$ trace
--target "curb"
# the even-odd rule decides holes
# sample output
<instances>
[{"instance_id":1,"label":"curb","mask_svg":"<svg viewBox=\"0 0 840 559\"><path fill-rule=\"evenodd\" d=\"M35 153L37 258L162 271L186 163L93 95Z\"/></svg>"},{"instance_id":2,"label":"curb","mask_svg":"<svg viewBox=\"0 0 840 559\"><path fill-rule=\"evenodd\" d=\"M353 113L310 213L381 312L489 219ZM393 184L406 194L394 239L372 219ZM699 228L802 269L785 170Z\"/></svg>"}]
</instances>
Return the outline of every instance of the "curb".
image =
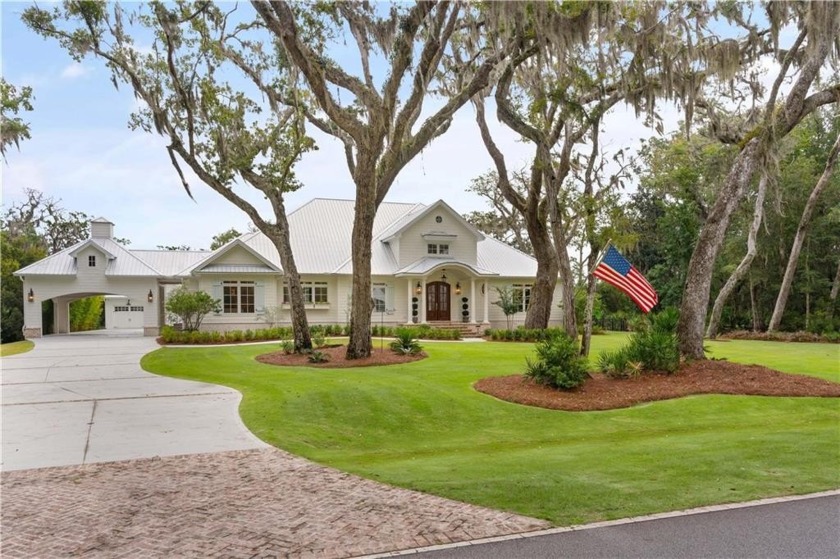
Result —
<instances>
[{"instance_id":1,"label":"curb","mask_svg":"<svg viewBox=\"0 0 840 559\"><path fill-rule=\"evenodd\" d=\"M479 539L382 553L354 557L353 559L377 559L404 556L427 552L437 551L484 544L551 535L631 524L693 515L739 509L832 496L840 495L840 488L816 493L762 499L738 503L706 506L688 509L608 521L604 521L581 525L575 525Z\"/></svg>"}]
</instances>

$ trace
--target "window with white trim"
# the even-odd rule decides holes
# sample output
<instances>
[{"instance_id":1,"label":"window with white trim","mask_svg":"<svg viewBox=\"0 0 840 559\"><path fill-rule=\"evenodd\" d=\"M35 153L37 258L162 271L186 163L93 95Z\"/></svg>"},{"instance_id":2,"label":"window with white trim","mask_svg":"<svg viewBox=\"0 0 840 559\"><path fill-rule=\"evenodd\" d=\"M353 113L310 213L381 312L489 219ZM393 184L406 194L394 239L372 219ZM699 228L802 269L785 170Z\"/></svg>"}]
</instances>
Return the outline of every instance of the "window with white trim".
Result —
<instances>
[{"instance_id":1,"label":"window with white trim","mask_svg":"<svg viewBox=\"0 0 840 559\"><path fill-rule=\"evenodd\" d=\"M329 300L328 295L328 282L301 282L301 286L303 293L304 304L328 304ZM283 304L290 304L290 299L288 285L284 283L283 290Z\"/></svg>"},{"instance_id":2,"label":"window with white trim","mask_svg":"<svg viewBox=\"0 0 840 559\"><path fill-rule=\"evenodd\" d=\"M520 311L527 311L530 305L532 286L532 284L512 284L513 300L518 306Z\"/></svg>"},{"instance_id":3,"label":"window with white trim","mask_svg":"<svg viewBox=\"0 0 840 559\"><path fill-rule=\"evenodd\" d=\"M386 305L387 285L384 283L375 283L372 285L371 296L374 303L374 307L373 311L379 313L386 312Z\"/></svg>"},{"instance_id":4,"label":"window with white trim","mask_svg":"<svg viewBox=\"0 0 840 559\"><path fill-rule=\"evenodd\" d=\"M427 254L434 255L449 255L449 244L429 243L427 246Z\"/></svg>"},{"instance_id":5,"label":"window with white trim","mask_svg":"<svg viewBox=\"0 0 840 559\"><path fill-rule=\"evenodd\" d=\"M223 313L228 314L253 314L255 311L255 281L224 281L222 284L222 303Z\"/></svg>"},{"instance_id":6,"label":"window with white trim","mask_svg":"<svg viewBox=\"0 0 840 559\"><path fill-rule=\"evenodd\" d=\"M96 267L96 256L94 255L89 255L88 259L88 263L89 267Z\"/></svg>"}]
</instances>

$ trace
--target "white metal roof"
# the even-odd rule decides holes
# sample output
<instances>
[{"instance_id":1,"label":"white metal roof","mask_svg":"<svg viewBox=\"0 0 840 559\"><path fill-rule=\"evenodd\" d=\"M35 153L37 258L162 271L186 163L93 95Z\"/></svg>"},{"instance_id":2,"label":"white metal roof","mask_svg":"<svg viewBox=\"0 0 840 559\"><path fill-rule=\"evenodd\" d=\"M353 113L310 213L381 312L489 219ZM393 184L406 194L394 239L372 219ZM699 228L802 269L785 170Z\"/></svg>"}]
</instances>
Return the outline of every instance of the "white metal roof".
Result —
<instances>
[{"instance_id":1,"label":"white metal roof","mask_svg":"<svg viewBox=\"0 0 840 559\"><path fill-rule=\"evenodd\" d=\"M203 272L208 273L282 273L279 255L271 240L259 232L250 232L213 251L176 251L128 250L111 239L95 238L84 241L18 271L15 275L76 275L75 259L70 254L85 245L96 244L104 253L112 255L105 273L110 276L143 276L174 277ZM314 199L288 215L290 238L296 265L300 274L352 274L352 234L354 211L354 200ZM372 275L385 275L423 273L441 262L440 258L422 259L400 270L389 243L382 241L394 237L434 208L443 206L457 216L448 205L441 201L431 205L386 202L381 204L374 221L371 266ZM477 265L468 267L480 275L497 275L507 277L533 277L536 273L536 261L531 257L468 226L476 233L477 243ZM238 245L253 253L264 264L214 263L216 259Z\"/></svg>"},{"instance_id":2,"label":"white metal roof","mask_svg":"<svg viewBox=\"0 0 840 559\"><path fill-rule=\"evenodd\" d=\"M408 275L424 275L440 267L451 266L455 265L467 268L476 274L482 276L492 276L499 275L495 272L481 268L451 257L428 256L420 259L396 271L395 275L399 276Z\"/></svg>"},{"instance_id":3,"label":"white metal roof","mask_svg":"<svg viewBox=\"0 0 840 559\"><path fill-rule=\"evenodd\" d=\"M208 251L191 251L169 250L130 250L131 253L145 262L150 266L161 273L165 277L175 277L179 272L187 267L195 264L207 257L211 253Z\"/></svg>"}]
</instances>

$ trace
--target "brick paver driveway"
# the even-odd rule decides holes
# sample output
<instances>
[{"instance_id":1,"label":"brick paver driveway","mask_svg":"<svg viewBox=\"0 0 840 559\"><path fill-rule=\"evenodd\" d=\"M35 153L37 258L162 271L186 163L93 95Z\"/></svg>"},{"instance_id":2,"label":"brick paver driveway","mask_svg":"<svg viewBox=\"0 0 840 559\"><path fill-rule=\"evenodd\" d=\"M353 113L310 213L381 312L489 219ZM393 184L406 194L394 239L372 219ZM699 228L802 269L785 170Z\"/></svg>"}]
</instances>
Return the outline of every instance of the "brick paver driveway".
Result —
<instances>
[{"instance_id":1,"label":"brick paver driveway","mask_svg":"<svg viewBox=\"0 0 840 559\"><path fill-rule=\"evenodd\" d=\"M205 437L201 425L211 425L225 441L242 426L234 412L239 395L222 388L198 383L190 390L180 381L149 375L138 368L139 357L154 346L142 338L112 341L54 339L41 342L27 360L3 359L3 439L4 469L2 476L2 557L306 557L349 557L547 528L546 522L392 487L327 468L270 447L209 453L213 437ZM191 410L186 417L159 407L165 402L178 402ZM179 454L178 445L149 442L183 440L181 455L107 462L131 457ZM145 395L127 393L141 378L149 381ZM110 421L112 436L97 438L98 428ZM43 468L50 461L80 465ZM225 405L193 406L203 399ZM186 438L179 432L179 420L187 422ZM143 412L143 400L155 403ZM24 436L30 423L33 434ZM98 374L104 384L93 382ZM251 437L243 440L256 447Z\"/></svg>"}]
</instances>

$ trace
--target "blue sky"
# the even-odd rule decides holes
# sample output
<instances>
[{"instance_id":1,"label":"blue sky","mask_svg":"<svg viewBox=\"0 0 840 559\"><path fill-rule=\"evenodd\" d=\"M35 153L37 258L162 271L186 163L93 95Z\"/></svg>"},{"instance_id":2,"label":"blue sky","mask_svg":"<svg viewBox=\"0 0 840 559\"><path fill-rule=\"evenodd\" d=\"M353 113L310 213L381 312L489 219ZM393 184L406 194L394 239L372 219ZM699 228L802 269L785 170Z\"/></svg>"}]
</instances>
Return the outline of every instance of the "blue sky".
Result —
<instances>
[{"instance_id":1,"label":"blue sky","mask_svg":"<svg viewBox=\"0 0 840 559\"><path fill-rule=\"evenodd\" d=\"M79 65L54 43L38 37L23 26L18 16L28 3L2 2L2 74L11 84L33 86L35 111L24 116L31 125L32 139L22 144L20 151L10 150L2 167L3 205L20 200L24 188L35 188L61 200L66 209L83 211L95 217L106 217L116 224L116 235L132 240L132 248L153 248L158 245L185 244L195 248L207 248L213 235L232 227L245 232L248 220L243 213L196 179L191 181L195 202L186 195L170 162L161 137L127 129L127 120L136 103L128 87L115 91L108 72L97 60L88 58ZM457 115L452 127L403 170L386 199L390 201L430 203L442 198L461 213L484 208L483 200L465 191L471 180L493 166L480 139L471 107L467 106ZM316 136L320 150L307 154L296 170L305 187L287 197L287 208L291 211L314 197L354 198L354 187L347 170L340 144L325 136ZM607 121L607 130L602 136L608 151L637 147L641 138L652 135L622 106ZM495 135L511 167L526 165L530 150L505 129L497 126ZM674 129L681 114L672 107L661 107L668 129Z\"/></svg>"}]
</instances>

